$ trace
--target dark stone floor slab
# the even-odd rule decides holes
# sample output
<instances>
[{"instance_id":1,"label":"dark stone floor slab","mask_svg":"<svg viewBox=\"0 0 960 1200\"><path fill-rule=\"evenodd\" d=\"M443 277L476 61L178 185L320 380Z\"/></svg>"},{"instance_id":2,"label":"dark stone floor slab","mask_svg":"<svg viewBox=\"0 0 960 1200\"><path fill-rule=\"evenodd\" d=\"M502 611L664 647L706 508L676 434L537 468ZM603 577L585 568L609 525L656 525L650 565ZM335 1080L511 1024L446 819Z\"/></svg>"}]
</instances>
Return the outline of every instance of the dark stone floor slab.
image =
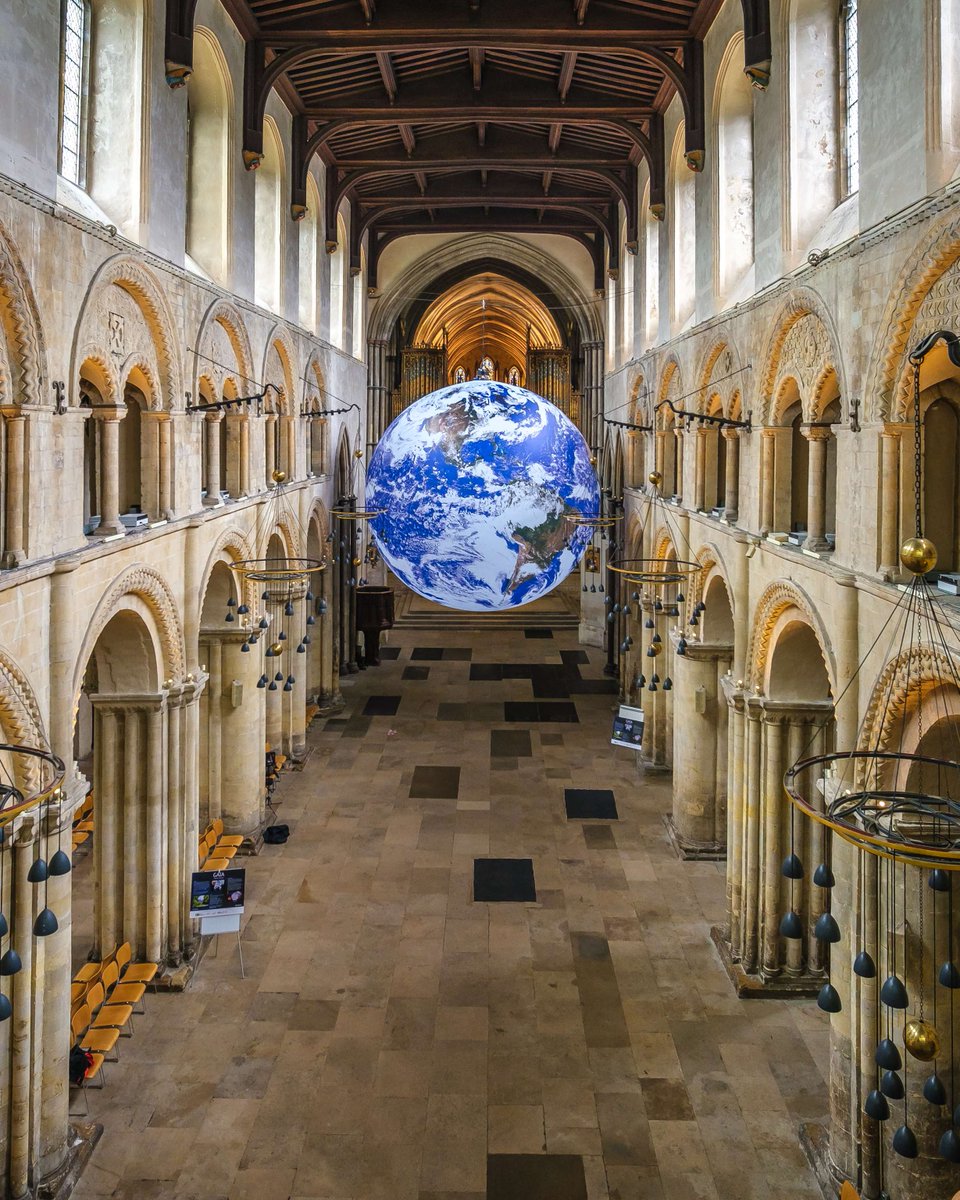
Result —
<instances>
[{"instance_id":1,"label":"dark stone floor slab","mask_svg":"<svg viewBox=\"0 0 960 1200\"><path fill-rule=\"evenodd\" d=\"M370 729L370 718L366 716L356 716L349 719L341 730L341 736L345 738L361 738L366 737Z\"/></svg>"},{"instance_id":2,"label":"dark stone floor slab","mask_svg":"<svg viewBox=\"0 0 960 1200\"><path fill-rule=\"evenodd\" d=\"M438 705L437 719L441 721L464 721L468 719L469 713L469 707L466 703L456 702L445 702Z\"/></svg>"},{"instance_id":3,"label":"dark stone floor slab","mask_svg":"<svg viewBox=\"0 0 960 1200\"><path fill-rule=\"evenodd\" d=\"M383 660L398 660L401 654L401 648L398 646L381 646L379 650L379 657Z\"/></svg>"},{"instance_id":4,"label":"dark stone floor slab","mask_svg":"<svg viewBox=\"0 0 960 1200\"><path fill-rule=\"evenodd\" d=\"M575 704L568 701L556 701L554 702L539 702L537 706L539 711L539 719L543 722L570 723L579 723L579 718Z\"/></svg>"},{"instance_id":5,"label":"dark stone floor slab","mask_svg":"<svg viewBox=\"0 0 960 1200\"><path fill-rule=\"evenodd\" d=\"M572 679L568 684L570 695L615 694L618 690L617 681L613 679Z\"/></svg>"},{"instance_id":6,"label":"dark stone floor slab","mask_svg":"<svg viewBox=\"0 0 960 1200\"><path fill-rule=\"evenodd\" d=\"M504 720L508 722L533 723L539 721L539 706L536 702L526 701L508 701L503 704Z\"/></svg>"},{"instance_id":7,"label":"dark stone floor slab","mask_svg":"<svg viewBox=\"0 0 960 1200\"><path fill-rule=\"evenodd\" d=\"M548 732L541 732L540 737L541 746L564 746L564 735L560 733Z\"/></svg>"},{"instance_id":8,"label":"dark stone floor slab","mask_svg":"<svg viewBox=\"0 0 960 1200\"><path fill-rule=\"evenodd\" d=\"M532 750L529 730L490 730L491 747L490 751L491 757L505 758L532 757Z\"/></svg>"},{"instance_id":9,"label":"dark stone floor slab","mask_svg":"<svg viewBox=\"0 0 960 1200\"><path fill-rule=\"evenodd\" d=\"M546 628L529 628L524 630L524 637L527 639L553 639L553 631Z\"/></svg>"},{"instance_id":10,"label":"dark stone floor slab","mask_svg":"<svg viewBox=\"0 0 960 1200\"><path fill-rule=\"evenodd\" d=\"M574 955L574 966L579 994L585 1039L588 1048L609 1048L628 1047L630 1043L617 979L606 939L595 934L570 932ZM599 827L599 831L610 833L609 829Z\"/></svg>"},{"instance_id":11,"label":"dark stone floor slab","mask_svg":"<svg viewBox=\"0 0 960 1200\"><path fill-rule=\"evenodd\" d=\"M478 902L536 902L536 892L532 859L485 859L474 859L474 900Z\"/></svg>"},{"instance_id":12,"label":"dark stone floor slab","mask_svg":"<svg viewBox=\"0 0 960 1200\"><path fill-rule=\"evenodd\" d=\"M470 662L472 658L472 648L444 648L442 654L443 661L463 661Z\"/></svg>"},{"instance_id":13,"label":"dark stone floor slab","mask_svg":"<svg viewBox=\"0 0 960 1200\"><path fill-rule=\"evenodd\" d=\"M544 665L534 667L531 674L534 698L556 699L568 699L571 693L566 669L561 666Z\"/></svg>"},{"instance_id":14,"label":"dark stone floor slab","mask_svg":"<svg viewBox=\"0 0 960 1200\"><path fill-rule=\"evenodd\" d=\"M443 656L443 647L418 647L413 649L410 656L411 660L430 661L440 661Z\"/></svg>"},{"instance_id":15,"label":"dark stone floor slab","mask_svg":"<svg viewBox=\"0 0 960 1200\"><path fill-rule=\"evenodd\" d=\"M565 789L564 796L567 817L571 820L619 820L614 791L606 789Z\"/></svg>"},{"instance_id":16,"label":"dark stone floor slab","mask_svg":"<svg viewBox=\"0 0 960 1200\"><path fill-rule=\"evenodd\" d=\"M402 680L408 680L423 681L428 679L430 671L430 667L408 666L402 671Z\"/></svg>"},{"instance_id":17,"label":"dark stone floor slab","mask_svg":"<svg viewBox=\"0 0 960 1200\"><path fill-rule=\"evenodd\" d=\"M459 791L460 766L415 766L409 794L411 798L423 798L456 799Z\"/></svg>"},{"instance_id":18,"label":"dark stone floor slab","mask_svg":"<svg viewBox=\"0 0 960 1200\"><path fill-rule=\"evenodd\" d=\"M579 1155L489 1155L487 1161L487 1200L588 1200L583 1161Z\"/></svg>"},{"instance_id":19,"label":"dark stone floor slab","mask_svg":"<svg viewBox=\"0 0 960 1200\"><path fill-rule=\"evenodd\" d=\"M589 657L587 652L581 649L575 650L561 650L560 655L562 662L567 666L576 666L589 664Z\"/></svg>"},{"instance_id":20,"label":"dark stone floor slab","mask_svg":"<svg viewBox=\"0 0 960 1200\"><path fill-rule=\"evenodd\" d=\"M380 716L392 716L396 714L400 705L402 696L374 695L369 697L362 714L367 717Z\"/></svg>"},{"instance_id":21,"label":"dark stone floor slab","mask_svg":"<svg viewBox=\"0 0 960 1200\"><path fill-rule=\"evenodd\" d=\"M488 682L503 680L503 668L501 664L476 663L472 663L470 669L470 673L469 677L471 681L483 681Z\"/></svg>"}]
</instances>

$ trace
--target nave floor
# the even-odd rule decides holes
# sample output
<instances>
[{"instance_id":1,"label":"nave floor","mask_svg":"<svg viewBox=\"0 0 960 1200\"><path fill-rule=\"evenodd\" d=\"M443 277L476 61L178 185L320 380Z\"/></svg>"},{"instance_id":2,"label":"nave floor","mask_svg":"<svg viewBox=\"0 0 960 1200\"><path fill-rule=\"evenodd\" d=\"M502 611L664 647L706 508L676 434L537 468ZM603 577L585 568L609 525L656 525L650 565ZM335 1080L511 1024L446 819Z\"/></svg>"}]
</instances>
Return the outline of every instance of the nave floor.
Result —
<instances>
[{"instance_id":1,"label":"nave floor","mask_svg":"<svg viewBox=\"0 0 960 1200\"><path fill-rule=\"evenodd\" d=\"M89 1092L91 1113L106 1129L75 1195L214 1200L713 1200L818 1199L817 1190L797 1142L797 1126L825 1115L826 1026L812 1001L737 1001L708 935L723 913L723 865L677 861L661 823L670 801L669 779L638 779L632 752L609 746L612 695L601 690L602 653L578 650L573 631L526 637L521 629L479 633L401 629L392 636L393 659L343 681L347 712L311 728L304 771L285 773L277 794L280 820L292 826L289 842L248 860L244 982L228 936L182 995L151 995L118 1065L107 1065L107 1090ZM531 858L536 903L473 901L475 858ZM563 799L567 789L613 789L619 820L567 820Z\"/></svg>"}]
</instances>

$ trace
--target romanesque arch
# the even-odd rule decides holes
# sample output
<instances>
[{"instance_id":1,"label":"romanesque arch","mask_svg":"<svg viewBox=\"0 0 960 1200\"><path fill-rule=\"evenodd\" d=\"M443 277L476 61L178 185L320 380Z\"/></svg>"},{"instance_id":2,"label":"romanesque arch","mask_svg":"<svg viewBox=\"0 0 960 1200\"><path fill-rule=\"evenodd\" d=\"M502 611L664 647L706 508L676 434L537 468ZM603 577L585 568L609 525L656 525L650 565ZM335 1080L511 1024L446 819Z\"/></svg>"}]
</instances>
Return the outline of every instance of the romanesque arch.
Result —
<instances>
[{"instance_id":1,"label":"romanesque arch","mask_svg":"<svg viewBox=\"0 0 960 1200\"><path fill-rule=\"evenodd\" d=\"M221 394L225 381L233 377L242 395L249 388L253 378L253 357L248 333L243 317L235 305L224 299L217 299L205 312L197 332L194 368L194 390L201 373L210 376ZM233 370L227 370L223 364L228 364Z\"/></svg>"},{"instance_id":2,"label":"romanesque arch","mask_svg":"<svg viewBox=\"0 0 960 1200\"><path fill-rule=\"evenodd\" d=\"M831 367L839 382L840 395L848 395L844 380L844 365L840 354L834 319L822 298L811 287L793 291L780 308L760 357L761 370L757 382L758 402L756 409L760 412L763 425L775 425L777 420L776 399L781 394L784 380L793 376L808 406L826 367Z\"/></svg>"},{"instance_id":3,"label":"romanesque arch","mask_svg":"<svg viewBox=\"0 0 960 1200\"><path fill-rule=\"evenodd\" d=\"M45 346L39 313L25 269L5 228L0 224L0 352L0 406L24 405L39 406L51 401L45 394Z\"/></svg>"},{"instance_id":4,"label":"romanesque arch","mask_svg":"<svg viewBox=\"0 0 960 1200\"><path fill-rule=\"evenodd\" d=\"M748 685L753 692L763 692L771 655L775 642L774 636L781 618L790 609L796 610L797 618L814 631L832 691L835 687L836 668L828 636L817 608L804 591L791 582L780 580L768 587L761 597L755 612L747 651Z\"/></svg>"}]
</instances>

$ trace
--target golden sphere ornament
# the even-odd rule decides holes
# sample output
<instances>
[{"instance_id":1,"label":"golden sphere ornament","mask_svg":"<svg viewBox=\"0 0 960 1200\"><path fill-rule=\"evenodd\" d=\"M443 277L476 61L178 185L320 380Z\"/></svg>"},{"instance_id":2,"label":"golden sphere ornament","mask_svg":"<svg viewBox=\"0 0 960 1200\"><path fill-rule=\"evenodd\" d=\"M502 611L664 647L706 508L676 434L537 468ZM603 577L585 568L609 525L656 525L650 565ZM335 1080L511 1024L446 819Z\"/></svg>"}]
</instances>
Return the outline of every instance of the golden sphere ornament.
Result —
<instances>
[{"instance_id":1,"label":"golden sphere ornament","mask_svg":"<svg viewBox=\"0 0 960 1200\"><path fill-rule=\"evenodd\" d=\"M272 473L272 478L275 483L282 484L286 479L286 472L275 468Z\"/></svg>"},{"instance_id":2,"label":"golden sphere ornament","mask_svg":"<svg viewBox=\"0 0 960 1200\"><path fill-rule=\"evenodd\" d=\"M662 474L658 471L651 471L648 476L648 480L654 487L660 487L663 480Z\"/></svg>"},{"instance_id":3,"label":"golden sphere ornament","mask_svg":"<svg viewBox=\"0 0 960 1200\"><path fill-rule=\"evenodd\" d=\"M909 1053L921 1062L929 1062L935 1059L940 1053L940 1039L935 1027L928 1022L920 1019L912 1019L904 1026L904 1044Z\"/></svg>"},{"instance_id":4,"label":"golden sphere ornament","mask_svg":"<svg viewBox=\"0 0 960 1200\"><path fill-rule=\"evenodd\" d=\"M270 649L272 656L279 656L282 654L284 647L282 641L275 641L270 647Z\"/></svg>"},{"instance_id":5,"label":"golden sphere ornament","mask_svg":"<svg viewBox=\"0 0 960 1200\"><path fill-rule=\"evenodd\" d=\"M900 549L900 559L903 566L914 575L924 575L935 567L938 557L936 548L932 541L923 537L911 537L904 541Z\"/></svg>"}]
</instances>

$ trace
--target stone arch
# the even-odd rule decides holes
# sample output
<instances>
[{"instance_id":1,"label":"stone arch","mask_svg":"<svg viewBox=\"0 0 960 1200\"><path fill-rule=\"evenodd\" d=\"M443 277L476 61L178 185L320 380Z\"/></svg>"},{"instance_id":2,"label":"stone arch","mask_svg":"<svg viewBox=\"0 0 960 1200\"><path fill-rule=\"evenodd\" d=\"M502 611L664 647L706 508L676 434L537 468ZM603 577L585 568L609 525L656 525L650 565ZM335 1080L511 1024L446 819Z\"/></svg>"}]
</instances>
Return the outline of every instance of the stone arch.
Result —
<instances>
[{"instance_id":1,"label":"stone arch","mask_svg":"<svg viewBox=\"0 0 960 1200\"><path fill-rule=\"evenodd\" d=\"M630 391L629 422L639 424L649 423L645 418L650 413L649 395L645 388L645 378L642 372L637 372Z\"/></svg>"},{"instance_id":2,"label":"stone arch","mask_svg":"<svg viewBox=\"0 0 960 1200\"><path fill-rule=\"evenodd\" d=\"M733 609L733 592L728 571L719 547L713 542L701 545L694 555L694 559L701 564L701 569L691 581L686 591L689 597L695 602L703 600L713 579L718 576L725 586Z\"/></svg>"},{"instance_id":3,"label":"stone arch","mask_svg":"<svg viewBox=\"0 0 960 1200\"><path fill-rule=\"evenodd\" d=\"M163 289L152 273L138 261L125 255L119 255L103 263L89 285L78 322L71 357L70 388L74 399L81 363L90 359L126 358L139 349L142 356L156 359L155 374L160 384L153 403L154 409L171 411L183 408L182 367L175 322ZM137 330L129 331L129 338L136 343L127 350L128 333L125 318L139 314L147 339L137 339ZM111 297L112 286L130 298L126 304ZM116 313L110 303L130 311ZM130 300L137 313L130 309Z\"/></svg>"},{"instance_id":4,"label":"stone arch","mask_svg":"<svg viewBox=\"0 0 960 1200\"><path fill-rule=\"evenodd\" d=\"M847 396L847 391L835 322L822 297L811 288L805 287L791 292L778 311L760 358L762 375L758 381L758 407L764 425L773 425L776 399L786 376L796 376L804 401L813 394L817 379L821 377L826 366L831 365L840 383L840 395Z\"/></svg>"},{"instance_id":5,"label":"stone arch","mask_svg":"<svg viewBox=\"0 0 960 1200\"><path fill-rule=\"evenodd\" d=\"M960 320L960 219L955 213L939 222L908 255L898 274L900 282L890 295L880 322L864 389L867 406L865 415L868 422L898 419L906 410L911 379L907 356L912 345L934 330L957 325Z\"/></svg>"},{"instance_id":6,"label":"stone arch","mask_svg":"<svg viewBox=\"0 0 960 1200\"><path fill-rule=\"evenodd\" d=\"M218 562L224 562L228 567L241 560L252 560L256 555L244 531L237 527L231 527L221 533L211 550L202 573L198 596L201 609L214 566ZM243 588L243 601L252 608L257 600L256 585L247 580Z\"/></svg>"},{"instance_id":7,"label":"stone arch","mask_svg":"<svg viewBox=\"0 0 960 1200\"><path fill-rule=\"evenodd\" d=\"M46 386L45 347L39 313L25 269L5 228L0 224L0 370L0 405L43 405L45 398Z\"/></svg>"},{"instance_id":8,"label":"stone arch","mask_svg":"<svg viewBox=\"0 0 960 1200\"><path fill-rule=\"evenodd\" d=\"M917 645L901 652L887 663L878 677L870 697L861 726L859 748L864 750L873 748L890 749L894 736L902 731L904 715L912 702L921 701L931 692L944 685L957 684L957 666L943 650L929 645Z\"/></svg>"},{"instance_id":9,"label":"stone arch","mask_svg":"<svg viewBox=\"0 0 960 1200\"><path fill-rule=\"evenodd\" d=\"M166 580L155 570L145 564L135 564L125 570L117 577L99 602L90 621L75 665L73 687L73 698L79 697L87 664L101 634L110 620L125 608L124 601L131 596L142 602L151 616L160 656L161 677L179 681L184 677L186 656L183 630L178 614L174 595Z\"/></svg>"},{"instance_id":10,"label":"stone arch","mask_svg":"<svg viewBox=\"0 0 960 1200\"><path fill-rule=\"evenodd\" d=\"M258 557L263 558L267 557L270 545L275 536L282 544L284 555L288 557L297 557L303 555L301 531L292 514L285 513L280 515L275 525L271 528L264 528L259 536L260 543Z\"/></svg>"},{"instance_id":11,"label":"stone arch","mask_svg":"<svg viewBox=\"0 0 960 1200\"><path fill-rule=\"evenodd\" d=\"M722 398L722 413L728 417L732 416L734 401L740 390L736 382L736 377L742 367L742 360L738 350L734 344L724 339L718 339L708 346L701 356L696 375L697 396L695 401L698 411L705 412L709 396L715 390ZM714 382L714 373L722 377L718 382ZM727 387L719 386L723 382Z\"/></svg>"},{"instance_id":12,"label":"stone arch","mask_svg":"<svg viewBox=\"0 0 960 1200\"><path fill-rule=\"evenodd\" d=\"M666 527L662 527L655 532L653 543L654 551L653 556L655 560L666 560L672 557L676 559L678 555L673 535Z\"/></svg>"},{"instance_id":13,"label":"stone arch","mask_svg":"<svg viewBox=\"0 0 960 1200\"><path fill-rule=\"evenodd\" d=\"M281 397L272 396L271 400L276 402L276 411L289 414L295 401L294 381L298 374L296 367L296 352L288 330L283 326L278 324L271 331L266 341L263 360L262 377L264 384L272 384L276 387L282 387ZM280 363L282 380L271 378L270 361L271 353L275 353Z\"/></svg>"},{"instance_id":14,"label":"stone arch","mask_svg":"<svg viewBox=\"0 0 960 1200\"><path fill-rule=\"evenodd\" d=\"M656 400L658 408L658 423L664 428L665 410L658 407L668 399L675 400L677 395L682 391L682 374L678 358L673 353L667 358L662 367ZM667 409L666 416L672 416Z\"/></svg>"},{"instance_id":15,"label":"stone arch","mask_svg":"<svg viewBox=\"0 0 960 1200\"><path fill-rule=\"evenodd\" d=\"M0 741L12 744L34 746L49 746L36 696L25 674L10 656L0 650ZM34 789L40 782L41 772L36 762L23 756L16 756L17 760L11 763L17 786Z\"/></svg>"},{"instance_id":16,"label":"stone arch","mask_svg":"<svg viewBox=\"0 0 960 1200\"><path fill-rule=\"evenodd\" d=\"M193 374L195 391L200 377L204 373L211 378L218 393L222 394L224 381L230 378L231 372L218 365L227 361L216 344L224 338L231 350L236 366L239 386L253 382L253 356L248 333L242 315L235 305L224 299L217 299L204 313L196 336Z\"/></svg>"},{"instance_id":17,"label":"stone arch","mask_svg":"<svg viewBox=\"0 0 960 1200\"><path fill-rule=\"evenodd\" d=\"M626 558L633 560L643 557L643 548L644 526L638 514L632 513L627 529L625 543L627 550Z\"/></svg>"},{"instance_id":18,"label":"stone arch","mask_svg":"<svg viewBox=\"0 0 960 1200\"><path fill-rule=\"evenodd\" d=\"M812 628L820 649L831 691L835 691L836 669L827 633L816 607L804 591L792 582L781 580L770 585L762 595L755 611L747 652L748 684L751 690L757 693L762 692L775 641L773 636L779 619L790 609L796 609L801 621Z\"/></svg>"},{"instance_id":19,"label":"stone arch","mask_svg":"<svg viewBox=\"0 0 960 1200\"><path fill-rule=\"evenodd\" d=\"M465 279L479 268L501 270L513 277L517 272L538 279L569 307L570 314L580 327L581 341L602 343L604 339L602 307L582 287L573 273L551 255L544 255L523 239L500 234L478 234L454 239L429 254L422 255L400 275L390 289L379 298L368 317L368 341L388 341L397 321L410 303L410 297L427 292L439 278L447 278L452 273Z\"/></svg>"}]
</instances>

